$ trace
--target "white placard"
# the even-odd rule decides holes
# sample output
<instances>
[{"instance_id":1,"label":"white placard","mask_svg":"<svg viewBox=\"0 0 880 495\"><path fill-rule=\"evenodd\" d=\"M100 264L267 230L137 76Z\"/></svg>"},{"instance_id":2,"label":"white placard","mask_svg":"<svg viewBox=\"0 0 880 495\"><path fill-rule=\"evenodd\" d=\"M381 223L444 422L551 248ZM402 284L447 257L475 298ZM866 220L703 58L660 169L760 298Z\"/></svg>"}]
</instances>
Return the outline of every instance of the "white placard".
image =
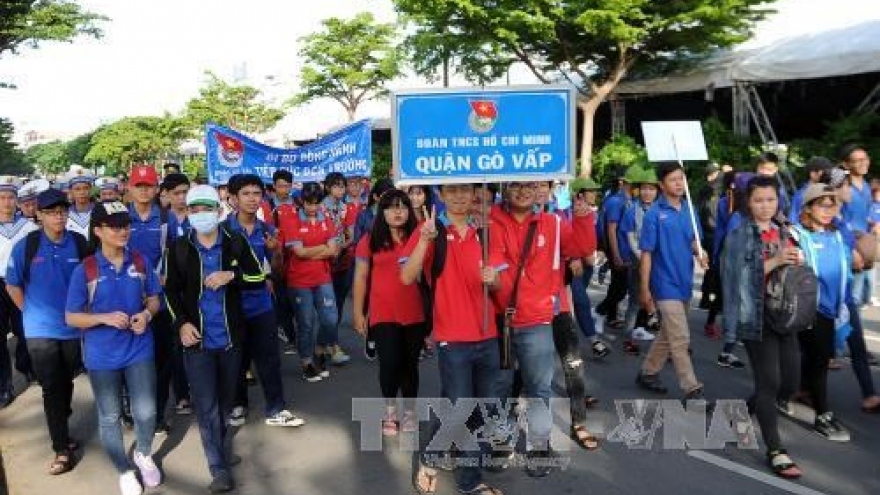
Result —
<instances>
[{"instance_id":1,"label":"white placard","mask_svg":"<svg viewBox=\"0 0 880 495\"><path fill-rule=\"evenodd\" d=\"M646 121L641 123L648 157L651 162L672 161L708 161L708 155L700 121Z\"/></svg>"}]
</instances>

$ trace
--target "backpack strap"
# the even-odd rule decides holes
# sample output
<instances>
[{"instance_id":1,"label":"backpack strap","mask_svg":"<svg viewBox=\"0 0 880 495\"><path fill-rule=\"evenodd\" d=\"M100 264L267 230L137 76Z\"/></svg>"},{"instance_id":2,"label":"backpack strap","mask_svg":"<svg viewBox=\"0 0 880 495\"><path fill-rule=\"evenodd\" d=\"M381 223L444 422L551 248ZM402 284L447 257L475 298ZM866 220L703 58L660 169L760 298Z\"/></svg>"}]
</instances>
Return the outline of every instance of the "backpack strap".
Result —
<instances>
[{"instance_id":1,"label":"backpack strap","mask_svg":"<svg viewBox=\"0 0 880 495\"><path fill-rule=\"evenodd\" d=\"M32 261L36 254L39 248L42 232L42 230L36 230L27 234L25 241L25 251L23 273L24 271L24 281L26 285L29 282L30 268Z\"/></svg>"},{"instance_id":2,"label":"backpack strap","mask_svg":"<svg viewBox=\"0 0 880 495\"><path fill-rule=\"evenodd\" d=\"M86 312L91 312L91 307L96 291L98 279L98 264L95 256L91 255L83 259L83 266L85 274L87 293L87 305Z\"/></svg>"},{"instance_id":3,"label":"backpack strap","mask_svg":"<svg viewBox=\"0 0 880 495\"><path fill-rule=\"evenodd\" d=\"M160 226L160 251L164 253L167 246L168 232L169 214L168 210L159 206Z\"/></svg>"},{"instance_id":4,"label":"backpack strap","mask_svg":"<svg viewBox=\"0 0 880 495\"><path fill-rule=\"evenodd\" d=\"M93 254L88 241L85 236L76 232L68 231L68 234L72 236L74 241L79 259L82 260L89 256Z\"/></svg>"}]
</instances>

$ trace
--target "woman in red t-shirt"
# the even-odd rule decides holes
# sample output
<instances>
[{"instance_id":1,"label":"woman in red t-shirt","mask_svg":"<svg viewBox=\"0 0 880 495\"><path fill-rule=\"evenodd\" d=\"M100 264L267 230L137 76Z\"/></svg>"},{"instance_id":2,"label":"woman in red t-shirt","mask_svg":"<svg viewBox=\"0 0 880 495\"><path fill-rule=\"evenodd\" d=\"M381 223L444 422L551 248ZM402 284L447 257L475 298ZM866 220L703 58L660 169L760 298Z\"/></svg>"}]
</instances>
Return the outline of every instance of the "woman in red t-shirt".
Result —
<instances>
[{"instance_id":1,"label":"woman in red t-shirt","mask_svg":"<svg viewBox=\"0 0 880 495\"><path fill-rule=\"evenodd\" d=\"M425 317L419 285L405 285L401 282L400 263L408 239L417 226L417 219L408 195L401 190L390 190L381 196L371 232L360 240L357 246L353 300L353 320L355 330L365 336L367 331L367 314L369 314L370 333L377 340L380 384L383 396L388 402L382 425L383 435L396 435L399 428L406 432L416 431L417 423L412 399L417 396L419 383L418 362L426 331ZM398 422L396 403L398 392L404 397L404 410L402 420Z\"/></svg>"}]
</instances>

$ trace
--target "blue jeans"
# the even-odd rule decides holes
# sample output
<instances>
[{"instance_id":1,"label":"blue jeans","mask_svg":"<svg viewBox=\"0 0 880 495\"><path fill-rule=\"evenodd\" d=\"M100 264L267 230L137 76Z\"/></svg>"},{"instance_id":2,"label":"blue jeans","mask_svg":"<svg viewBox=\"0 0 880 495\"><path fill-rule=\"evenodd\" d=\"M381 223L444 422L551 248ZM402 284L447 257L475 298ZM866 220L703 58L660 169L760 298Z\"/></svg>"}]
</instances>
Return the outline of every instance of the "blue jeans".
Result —
<instances>
[{"instance_id":1,"label":"blue jeans","mask_svg":"<svg viewBox=\"0 0 880 495\"><path fill-rule=\"evenodd\" d=\"M249 407L247 391L246 372L252 361L256 364L257 374L261 384L265 400L265 414L267 418L273 416L285 408L285 404L281 373L281 362L275 313L270 310L245 320L245 329L242 350L242 361L236 395L235 405Z\"/></svg>"},{"instance_id":2,"label":"blue jeans","mask_svg":"<svg viewBox=\"0 0 880 495\"><path fill-rule=\"evenodd\" d=\"M120 421L122 386L124 380L130 403L136 437L136 450L146 456L151 455L156 419L156 378L155 363L151 358L118 370L89 370L88 375L92 387L98 414L99 434L102 445L119 474L132 469L124 447L122 428Z\"/></svg>"},{"instance_id":3,"label":"blue jeans","mask_svg":"<svg viewBox=\"0 0 880 495\"><path fill-rule=\"evenodd\" d=\"M583 275L579 277L573 277L571 284L572 302L577 323L580 328L583 335L589 339L594 337L596 333L595 323L592 312L592 306L587 289L593 274L594 267L585 265Z\"/></svg>"},{"instance_id":4,"label":"blue jeans","mask_svg":"<svg viewBox=\"0 0 880 495\"><path fill-rule=\"evenodd\" d=\"M317 346L324 346L335 345L338 341L338 319L333 287L330 282L322 285L306 289L294 288L288 289L295 308L297 327L297 347L301 359L309 359L314 355L315 343L315 333L312 314L312 307L318 313L319 329L317 333Z\"/></svg>"},{"instance_id":5,"label":"blue jeans","mask_svg":"<svg viewBox=\"0 0 880 495\"><path fill-rule=\"evenodd\" d=\"M337 316L338 324L342 324L345 303L348 295L352 288L354 275L354 265L345 271L336 272L332 274L332 280L337 310Z\"/></svg>"},{"instance_id":6,"label":"blue jeans","mask_svg":"<svg viewBox=\"0 0 880 495\"><path fill-rule=\"evenodd\" d=\"M453 402L463 398L498 398L495 393L500 367L500 356L498 340L493 338L481 342L451 343L439 342L437 348L438 362L442 393L445 398ZM458 456L460 462L456 472L456 482L459 490L465 491L472 490L483 481L479 463L481 451L461 451ZM468 418L454 418L455 421L467 422Z\"/></svg>"},{"instance_id":7,"label":"blue jeans","mask_svg":"<svg viewBox=\"0 0 880 495\"><path fill-rule=\"evenodd\" d=\"M860 307L871 302L874 279L874 268L853 273L852 297L857 307Z\"/></svg>"},{"instance_id":8,"label":"blue jeans","mask_svg":"<svg viewBox=\"0 0 880 495\"><path fill-rule=\"evenodd\" d=\"M226 420L231 412L240 367L241 353L239 348L209 350L184 350L184 363L190 383L190 388L202 443L211 476L216 477L221 474L230 474L225 447L227 432Z\"/></svg>"},{"instance_id":9,"label":"blue jeans","mask_svg":"<svg viewBox=\"0 0 880 495\"><path fill-rule=\"evenodd\" d=\"M641 306L639 298L640 282L639 263L634 263L628 266L628 305L625 313L624 322L624 330L628 332L635 328Z\"/></svg>"},{"instance_id":10,"label":"blue jeans","mask_svg":"<svg viewBox=\"0 0 880 495\"><path fill-rule=\"evenodd\" d=\"M556 352L551 325L537 325L529 327L518 328L513 331L512 346L522 377L525 397L529 399L539 399L545 403L545 408L528 407L528 438L530 446L536 450L547 450L553 421L549 411L549 401L552 395L552 382L556 359ZM501 397L510 397L513 384L514 370L505 370L499 373L499 390Z\"/></svg>"}]
</instances>

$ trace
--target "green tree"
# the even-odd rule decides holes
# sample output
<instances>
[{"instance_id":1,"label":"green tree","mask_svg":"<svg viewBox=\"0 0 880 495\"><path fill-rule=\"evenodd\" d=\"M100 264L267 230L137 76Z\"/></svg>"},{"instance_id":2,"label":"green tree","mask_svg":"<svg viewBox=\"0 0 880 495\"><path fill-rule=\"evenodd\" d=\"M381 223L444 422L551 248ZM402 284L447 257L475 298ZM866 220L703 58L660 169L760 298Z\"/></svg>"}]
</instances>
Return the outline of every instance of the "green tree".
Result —
<instances>
[{"instance_id":1,"label":"green tree","mask_svg":"<svg viewBox=\"0 0 880 495\"><path fill-rule=\"evenodd\" d=\"M36 47L43 41L62 41L69 42L81 35L99 38L102 34L99 24L109 18L84 10L74 2L65 0L2 0L0 4L0 55L7 51L15 52L20 46Z\"/></svg>"},{"instance_id":2,"label":"green tree","mask_svg":"<svg viewBox=\"0 0 880 495\"><path fill-rule=\"evenodd\" d=\"M408 43L423 60L433 61L428 65L435 67L438 60L451 59L454 68L474 83L484 83L498 78L514 63L522 63L544 84L569 80L580 92L578 106L585 115L580 154L583 176L591 173L593 119L599 106L626 75L646 71L656 72L660 68L745 40L754 24L768 13L765 0L686 0L664 1L638 0L453 0L447 1L393 0L397 10L410 25ZM417 63L414 67L424 73L428 69ZM446 56L430 56L439 53Z\"/></svg>"},{"instance_id":3,"label":"green tree","mask_svg":"<svg viewBox=\"0 0 880 495\"><path fill-rule=\"evenodd\" d=\"M27 165L23 154L12 140L13 133L14 129L12 124L9 120L0 118L0 174L5 175L23 175L31 173L33 169Z\"/></svg>"},{"instance_id":4,"label":"green tree","mask_svg":"<svg viewBox=\"0 0 880 495\"><path fill-rule=\"evenodd\" d=\"M403 57L402 52L395 43L396 29L393 24L378 24L371 13L361 13L350 19L329 18L323 21L323 31L300 38L303 46L299 53L305 62L300 76L301 82L300 93L291 98L291 104L298 105L320 98L330 98L341 104L348 114L349 121L354 120L358 108L364 102L387 95L386 84L401 74Z\"/></svg>"},{"instance_id":5,"label":"green tree","mask_svg":"<svg viewBox=\"0 0 880 495\"><path fill-rule=\"evenodd\" d=\"M66 143L57 140L50 142L33 145L25 151L25 162L31 167L45 174L57 174L66 171L70 162L67 158L67 147Z\"/></svg>"},{"instance_id":6,"label":"green tree","mask_svg":"<svg viewBox=\"0 0 880 495\"><path fill-rule=\"evenodd\" d=\"M187 103L184 118L185 126L193 135L202 136L206 123L213 123L229 127L247 134L263 133L274 127L285 115L282 110L262 101L260 90L251 86L229 84L210 72L205 72L208 81L200 90L198 97L192 99Z\"/></svg>"},{"instance_id":7,"label":"green tree","mask_svg":"<svg viewBox=\"0 0 880 495\"><path fill-rule=\"evenodd\" d=\"M166 115L162 117L149 116L139 117L127 117L98 129L91 138L90 147L84 158L85 163L97 166L103 165L107 174L116 174L127 170L131 164L158 160L176 154L180 143L185 134L181 120Z\"/></svg>"},{"instance_id":8,"label":"green tree","mask_svg":"<svg viewBox=\"0 0 880 495\"><path fill-rule=\"evenodd\" d=\"M69 163L74 164L80 164L85 163L85 158L91 146L91 140L94 135L94 131L79 136L65 143L66 145L66 156Z\"/></svg>"}]
</instances>

